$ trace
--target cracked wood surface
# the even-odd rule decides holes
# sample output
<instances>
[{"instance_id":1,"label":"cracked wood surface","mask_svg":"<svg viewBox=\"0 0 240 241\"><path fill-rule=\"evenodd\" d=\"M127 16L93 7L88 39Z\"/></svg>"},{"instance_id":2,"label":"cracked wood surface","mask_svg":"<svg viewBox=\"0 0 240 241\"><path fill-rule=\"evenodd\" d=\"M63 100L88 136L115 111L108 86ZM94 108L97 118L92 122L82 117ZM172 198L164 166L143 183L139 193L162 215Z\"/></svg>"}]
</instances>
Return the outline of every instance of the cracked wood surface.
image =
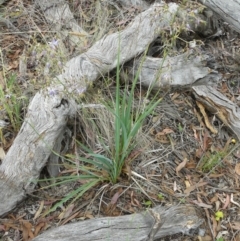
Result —
<instances>
[{"instance_id":1,"label":"cracked wood surface","mask_svg":"<svg viewBox=\"0 0 240 241\"><path fill-rule=\"evenodd\" d=\"M145 212L117 217L107 217L89 220L66 225L47 231L32 240L35 241L46 241L44 240L53 241L92 241L99 240L97 241L113 240L124 241L128 240L135 241L143 241L145 240L154 224L154 220L147 210ZM179 233L190 235L196 232L203 221L197 214L194 207L189 205L179 205L181 206L165 207L158 206L152 210L160 214L163 224L155 236L153 240L169 235L173 235Z\"/></svg>"},{"instance_id":2,"label":"cracked wood surface","mask_svg":"<svg viewBox=\"0 0 240 241\"><path fill-rule=\"evenodd\" d=\"M144 57L143 60L141 59L134 60L130 65L125 66L125 71L122 72L121 75L124 80L133 80L137 72L139 71L139 75L138 79L140 84L147 87L151 86L155 89L164 89L168 88L183 89L189 88L195 85L216 85L219 80L221 76L218 72L212 70L208 67L209 63L214 64L214 59L208 55L203 53L200 54L193 50L191 50L183 54L178 55L178 56L162 58Z\"/></svg>"},{"instance_id":3,"label":"cracked wood surface","mask_svg":"<svg viewBox=\"0 0 240 241\"><path fill-rule=\"evenodd\" d=\"M220 120L234 133L235 133L239 140L240 140L240 108L226 97L211 86L207 86L201 85L203 86L196 86L192 87L193 93L197 101L201 102L207 110L213 114L217 115Z\"/></svg>"},{"instance_id":4,"label":"cracked wood surface","mask_svg":"<svg viewBox=\"0 0 240 241\"><path fill-rule=\"evenodd\" d=\"M239 15L240 9L240 1L236 0L227 0L229 1L221 0L200 0L200 2L204 5L208 7L213 11L218 14L220 18L221 18L229 24L230 24L230 27L237 31L239 34L240 32L240 13Z\"/></svg>"}]
</instances>

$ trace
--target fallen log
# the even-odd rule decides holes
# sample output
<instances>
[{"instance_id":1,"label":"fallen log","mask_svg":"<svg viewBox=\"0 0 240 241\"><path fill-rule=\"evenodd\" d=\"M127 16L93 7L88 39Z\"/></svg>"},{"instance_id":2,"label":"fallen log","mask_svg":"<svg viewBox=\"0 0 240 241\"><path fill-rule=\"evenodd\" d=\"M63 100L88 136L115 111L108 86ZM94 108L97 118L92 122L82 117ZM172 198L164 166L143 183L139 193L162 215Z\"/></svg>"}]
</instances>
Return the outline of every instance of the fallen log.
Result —
<instances>
[{"instance_id":1,"label":"fallen log","mask_svg":"<svg viewBox=\"0 0 240 241\"><path fill-rule=\"evenodd\" d=\"M53 1L43 0L35 0L35 4L40 7L50 27L50 30L52 30L56 32L58 37L59 37L60 41L64 41L67 38L69 38L69 43L71 46L71 48L77 48L79 52L82 52L82 49L85 47L86 43L86 39L89 35L88 33L81 28L78 24L69 8L68 4L65 1L61 0L56 1L52 0ZM68 51L62 46L64 46L62 43L61 48L64 54ZM75 34L79 35L77 36L74 35ZM79 38L78 36L82 36Z\"/></svg>"},{"instance_id":2,"label":"fallen log","mask_svg":"<svg viewBox=\"0 0 240 241\"><path fill-rule=\"evenodd\" d=\"M240 10L240 3L239 1L231 0L227 1L223 0L200 0L201 3L206 6L210 8L213 12L217 13L219 19L220 18L227 22L226 23L230 24L231 29L232 28L239 33L240 33L240 18L239 14Z\"/></svg>"},{"instance_id":3,"label":"fallen log","mask_svg":"<svg viewBox=\"0 0 240 241\"><path fill-rule=\"evenodd\" d=\"M183 54L178 55L178 56L162 58L145 57L144 60L140 59L135 60L131 63L125 66L125 70L121 74L123 79L132 80L138 72L139 83L144 86L149 87L156 89L164 89L169 88L182 89L186 89L196 85L208 85L215 86L218 82L221 76L217 71L213 71L209 66L214 66L214 58L210 55L201 53L200 54L195 51L190 49L190 50Z\"/></svg>"},{"instance_id":4,"label":"fallen log","mask_svg":"<svg viewBox=\"0 0 240 241\"><path fill-rule=\"evenodd\" d=\"M121 4L123 6L127 8L133 7L138 8L146 9L148 8L150 4L143 0L116 0L116 2Z\"/></svg>"},{"instance_id":5,"label":"fallen log","mask_svg":"<svg viewBox=\"0 0 240 241\"><path fill-rule=\"evenodd\" d=\"M192 87L193 93L197 101L199 101L210 113L214 114L236 135L239 140L240 138L240 111L239 107L222 94L218 91L210 86L206 86L202 85L203 86L196 86Z\"/></svg>"},{"instance_id":6,"label":"fallen log","mask_svg":"<svg viewBox=\"0 0 240 241\"><path fill-rule=\"evenodd\" d=\"M141 213L116 217L110 217L94 219L65 225L45 232L32 240L35 241L77 241L79 240L84 241L92 241L96 240L100 241L111 240L126 241L124 240L139 241L150 240L145 238L147 238L154 224L154 220L151 216L148 211L146 211ZM169 208L159 206L154 208L153 211L159 214L163 223L153 240L166 236L181 233L187 235L192 235L198 233L198 229L203 221L197 214L193 206L187 205L182 205Z\"/></svg>"}]
</instances>

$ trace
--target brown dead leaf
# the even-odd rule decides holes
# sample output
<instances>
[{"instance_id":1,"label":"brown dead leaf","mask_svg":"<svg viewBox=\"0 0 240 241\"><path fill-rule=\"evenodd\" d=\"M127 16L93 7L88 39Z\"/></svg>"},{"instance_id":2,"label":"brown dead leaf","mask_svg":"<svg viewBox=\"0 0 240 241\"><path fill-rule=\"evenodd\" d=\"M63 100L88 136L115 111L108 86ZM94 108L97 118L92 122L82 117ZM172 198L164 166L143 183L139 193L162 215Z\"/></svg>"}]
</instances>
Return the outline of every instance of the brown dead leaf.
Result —
<instances>
[{"instance_id":1,"label":"brown dead leaf","mask_svg":"<svg viewBox=\"0 0 240 241\"><path fill-rule=\"evenodd\" d=\"M62 220L63 219L67 218L68 217L72 214L73 208L76 206L74 204L70 204L65 210L64 208L64 211L59 214L58 219Z\"/></svg>"},{"instance_id":2,"label":"brown dead leaf","mask_svg":"<svg viewBox=\"0 0 240 241\"><path fill-rule=\"evenodd\" d=\"M186 188L189 188L191 185L189 181L187 180L185 180L185 184Z\"/></svg>"},{"instance_id":3,"label":"brown dead leaf","mask_svg":"<svg viewBox=\"0 0 240 241\"><path fill-rule=\"evenodd\" d=\"M119 191L115 193L111 200L111 204L116 204L121 192L122 191Z\"/></svg>"},{"instance_id":4,"label":"brown dead leaf","mask_svg":"<svg viewBox=\"0 0 240 241\"><path fill-rule=\"evenodd\" d=\"M205 126L199 113L196 109L195 107L194 109L194 113L198 120L198 122L199 122L201 127L204 127Z\"/></svg>"},{"instance_id":5,"label":"brown dead leaf","mask_svg":"<svg viewBox=\"0 0 240 241\"><path fill-rule=\"evenodd\" d=\"M185 167L188 169L195 169L197 165L195 161L192 160L187 162Z\"/></svg>"},{"instance_id":6,"label":"brown dead leaf","mask_svg":"<svg viewBox=\"0 0 240 241\"><path fill-rule=\"evenodd\" d=\"M169 138L166 136L155 136L155 140L158 142L162 143L163 144L169 144L170 142Z\"/></svg>"},{"instance_id":7,"label":"brown dead leaf","mask_svg":"<svg viewBox=\"0 0 240 241\"><path fill-rule=\"evenodd\" d=\"M175 92L172 96L171 94L171 99L172 101L179 97L181 95L177 92Z\"/></svg>"},{"instance_id":8,"label":"brown dead leaf","mask_svg":"<svg viewBox=\"0 0 240 241\"><path fill-rule=\"evenodd\" d=\"M156 137L162 136L166 136L165 135L175 132L173 130L169 128L166 128L160 132L159 131L156 135Z\"/></svg>"},{"instance_id":9,"label":"brown dead leaf","mask_svg":"<svg viewBox=\"0 0 240 241\"><path fill-rule=\"evenodd\" d=\"M212 125L209 120L207 114L206 114L204 106L199 102L197 100L196 102L199 108L201 113L202 113L203 117L204 117L205 123L207 127L213 134L217 134L218 133L217 129L213 126Z\"/></svg>"},{"instance_id":10,"label":"brown dead leaf","mask_svg":"<svg viewBox=\"0 0 240 241\"><path fill-rule=\"evenodd\" d=\"M102 207L104 212L106 213L106 215L112 216L116 216L120 215L120 214L117 208L117 204L116 206L119 197L123 190L121 187L113 196L110 203L106 206L104 208L104 206Z\"/></svg>"},{"instance_id":11,"label":"brown dead leaf","mask_svg":"<svg viewBox=\"0 0 240 241\"><path fill-rule=\"evenodd\" d=\"M226 199L224 205L222 209L226 209L230 203L230 197L227 193Z\"/></svg>"},{"instance_id":12,"label":"brown dead leaf","mask_svg":"<svg viewBox=\"0 0 240 241\"><path fill-rule=\"evenodd\" d=\"M21 223L22 224L23 238L24 241L28 241L30 239L28 238L33 239L34 237L34 235L32 231L32 224L29 222L25 220L22 220Z\"/></svg>"},{"instance_id":13,"label":"brown dead leaf","mask_svg":"<svg viewBox=\"0 0 240 241\"><path fill-rule=\"evenodd\" d=\"M231 228L235 230L240 230L240 222L239 222L235 221L237 222L232 222L231 224Z\"/></svg>"},{"instance_id":14,"label":"brown dead leaf","mask_svg":"<svg viewBox=\"0 0 240 241\"><path fill-rule=\"evenodd\" d=\"M218 210L220 209L220 204L221 204L219 200L218 199L215 203L215 209Z\"/></svg>"},{"instance_id":15,"label":"brown dead leaf","mask_svg":"<svg viewBox=\"0 0 240 241\"><path fill-rule=\"evenodd\" d=\"M207 204L206 204L202 202L198 202L197 200L194 200L191 202L199 206L199 207L208 208L210 209L214 206Z\"/></svg>"},{"instance_id":16,"label":"brown dead leaf","mask_svg":"<svg viewBox=\"0 0 240 241\"><path fill-rule=\"evenodd\" d=\"M127 22L130 20L128 19L120 21L119 20L116 24L117 26L121 26L127 24Z\"/></svg>"},{"instance_id":17,"label":"brown dead leaf","mask_svg":"<svg viewBox=\"0 0 240 241\"><path fill-rule=\"evenodd\" d=\"M123 168L124 173L126 173L128 177L128 180L131 180L132 171L131 170L131 166L126 162L124 166L124 170Z\"/></svg>"},{"instance_id":18,"label":"brown dead leaf","mask_svg":"<svg viewBox=\"0 0 240 241\"><path fill-rule=\"evenodd\" d=\"M200 159L202 157L203 153L203 152L202 148L198 148L197 150L196 148L195 156Z\"/></svg>"},{"instance_id":19,"label":"brown dead leaf","mask_svg":"<svg viewBox=\"0 0 240 241\"><path fill-rule=\"evenodd\" d=\"M196 184L191 186L183 191L185 192L184 193L189 195L190 193L191 192L200 187L208 184L208 182L200 182Z\"/></svg>"},{"instance_id":20,"label":"brown dead leaf","mask_svg":"<svg viewBox=\"0 0 240 241\"><path fill-rule=\"evenodd\" d=\"M196 129L194 126L191 126L192 129L194 133L194 138L198 141L199 141L199 137Z\"/></svg>"},{"instance_id":21,"label":"brown dead leaf","mask_svg":"<svg viewBox=\"0 0 240 241\"><path fill-rule=\"evenodd\" d=\"M215 194L210 200L210 203L213 203L217 201L218 199L218 195Z\"/></svg>"},{"instance_id":22,"label":"brown dead leaf","mask_svg":"<svg viewBox=\"0 0 240 241\"><path fill-rule=\"evenodd\" d=\"M141 205L139 201L135 198L135 195L133 191L132 191L130 195L131 199L131 204L132 206L136 206L141 207Z\"/></svg>"},{"instance_id":23,"label":"brown dead leaf","mask_svg":"<svg viewBox=\"0 0 240 241\"><path fill-rule=\"evenodd\" d=\"M209 134L207 130L204 131L203 142L203 150L204 152L208 150L212 144L212 139L209 135Z\"/></svg>"},{"instance_id":24,"label":"brown dead leaf","mask_svg":"<svg viewBox=\"0 0 240 241\"><path fill-rule=\"evenodd\" d=\"M236 174L240 176L240 163L237 163L235 166L235 170Z\"/></svg>"},{"instance_id":25,"label":"brown dead leaf","mask_svg":"<svg viewBox=\"0 0 240 241\"><path fill-rule=\"evenodd\" d=\"M9 71L13 69L17 69L19 65L19 61L17 60L13 61L9 64L9 65L7 69Z\"/></svg>"},{"instance_id":26,"label":"brown dead leaf","mask_svg":"<svg viewBox=\"0 0 240 241\"><path fill-rule=\"evenodd\" d=\"M218 227L217 222L214 216L212 215L211 214L212 226L213 234L214 238L214 240L217 234L217 225Z\"/></svg>"},{"instance_id":27,"label":"brown dead leaf","mask_svg":"<svg viewBox=\"0 0 240 241\"><path fill-rule=\"evenodd\" d=\"M186 159L185 157L184 159L176 168L176 173L178 177L179 175L179 171L181 171L181 169L185 167L185 166L188 161L187 157Z\"/></svg>"},{"instance_id":28,"label":"brown dead leaf","mask_svg":"<svg viewBox=\"0 0 240 241\"><path fill-rule=\"evenodd\" d=\"M19 54L20 56L21 49L19 49L15 51L10 54L8 54L8 57L12 59L19 59Z\"/></svg>"},{"instance_id":29,"label":"brown dead leaf","mask_svg":"<svg viewBox=\"0 0 240 241\"><path fill-rule=\"evenodd\" d=\"M21 225L19 225L19 222L11 220L6 220L8 221L3 222L4 227L5 225L5 230L7 231L11 228L12 228L16 230L22 230Z\"/></svg>"},{"instance_id":30,"label":"brown dead leaf","mask_svg":"<svg viewBox=\"0 0 240 241\"><path fill-rule=\"evenodd\" d=\"M87 212L85 215L85 217L89 219L93 219L94 217L92 214L92 213Z\"/></svg>"},{"instance_id":31,"label":"brown dead leaf","mask_svg":"<svg viewBox=\"0 0 240 241\"><path fill-rule=\"evenodd\" d=\"M88 36L88 34L84 32L67 32L71 35L72 35L80 37L84 37Z\"/></svg>"},{"instance_id":32,"label":"brown dead leaf","mask_svg":"<svg viewBox=\"0 0 240 241\"><path fill-rule=\"evenodd\" d=\"M40 205L38 211L36 212L34 217L33 220L37 219L40 215L43 209L44 205L44 201L42 200L40 203Z\"/></svg>"},{"instance_id":33,"label":"brown dead leaf","mask_svg":"<svg viewBox=\"0 0 240 241\"><path fill-rule=\"evenodd\" d=\"M60 225L64 225L69 222L69 221L73 219L81 213L81 211L79 211L75 213L74 214L67 218L62 222L61 223Z\"/></svg>"},{"instance_id":34,"label":"brown dead leaf","mask_svg":"<svg viewBox=\"0 0 240 241\"><path fill-rule=\"evenodd\" d=\"M35 227L34 236L36 237L39 233L46 225L46 223L42 222L38 223Z\"/></svg>"}]
</instances>

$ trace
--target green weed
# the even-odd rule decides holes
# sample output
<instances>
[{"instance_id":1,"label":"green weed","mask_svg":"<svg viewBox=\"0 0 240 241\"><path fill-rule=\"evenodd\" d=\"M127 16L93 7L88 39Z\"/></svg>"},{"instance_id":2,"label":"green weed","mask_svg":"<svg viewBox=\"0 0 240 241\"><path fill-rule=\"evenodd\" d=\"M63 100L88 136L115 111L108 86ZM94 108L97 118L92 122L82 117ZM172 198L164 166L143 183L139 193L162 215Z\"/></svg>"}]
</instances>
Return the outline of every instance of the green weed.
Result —
<instances>
[{"instance_id":1,"label":"green weed","mask_svg":"<svg viewBox=\"0 0 240 241\"><path fill-rule=\"evenodd\" d=\"M211 171L217 166L218 166L226 155L227 153L223 151L221 151L217 152L209 153L209 152L205 154L201 162L200 169L204 172L206 173Z\"/></svg>"},{"instance_id":2,"label":"green weed","mask_svg":"<svg viewBox=\"0 0 240 241\"><path fill-rule=\"evenodd\" d=\"M86 145L84 145L77 141L76 142L81 149L85 152L87 157L78 156L70 154L66 156L66 161L72 165L75 165L77 175L72 176L58 177L56 181L52 186L69 182L85 180L85 184L78 187L78 189L71 192L62 200L53 207L50 211L54 211L57 207L70 200L74 201L79 198L87 191L91 188L103 182L109 182L113 184L117 183L120 176L122 174L123 168L127 161L129 166L134 157L130 161L129 158L130 155L136 146L137 141L136 138L139 131L142 128L143 122L147 116L153 112L154 108L158 105L161 100L155 96L149 103L137 108L134 105L134 98L135 90L138 78L138 73L134 79L130 91L126 86L122 94L120 86L120 64L117 65L116 81L115 101L102 103L105 109L113 118L112 123L113 121L113 133L112 140L105 140L98 131L93 133L96 135L99 134L99 139L103 149L102 154L97 153ZM77 165L76 166L76 162L81 164ZM118 57L118 63L119 61L119 55Z\"/></svg>"},{"instance_id":3,"label":"green weed","mask_svg":"<svg viewBox=\"0 0 240 241\"><path fill-rule=\"evenodd\" d=\"M10 75L10 76L6 78L5 85L5 86L0 85L0 110L1 110L6 113L6 114L15 133L17 133L19 130L21 126L22 122L22 110L23 106L26 106L27 102L27 98L23 95L21 90L17 82L17 78L16 75Z\"/></svg>"}]
</instances>

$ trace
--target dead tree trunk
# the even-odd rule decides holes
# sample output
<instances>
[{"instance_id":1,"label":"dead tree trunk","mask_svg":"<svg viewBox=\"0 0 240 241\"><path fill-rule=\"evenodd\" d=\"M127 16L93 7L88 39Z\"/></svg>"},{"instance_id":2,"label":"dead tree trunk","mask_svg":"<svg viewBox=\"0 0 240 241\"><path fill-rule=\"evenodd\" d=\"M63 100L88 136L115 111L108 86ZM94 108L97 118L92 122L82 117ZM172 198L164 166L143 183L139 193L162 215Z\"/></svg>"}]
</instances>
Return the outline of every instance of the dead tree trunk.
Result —
<instances>
[{"instance_id":1,"label":"dead tree trunk","mask_svg":"<svg viewBox=\"0 0 240 241\"><path fill-rule=\"evenodd\" d=\"M211 70L208 66L210 63L214 64L214 59L210 56L201 52L200 56L195 50L190 50L185 53L174 57L158 58L148 57L144 58L144 61L140 59L135 60L129 65L125 66L126 72L122 72L122 77L131 81L139 70L139 83L144 86L149 87L156 89L164 89L168 88L183 89L190 88L191 86L202 85L216 85L221 76L215 71Z\"/></svg>"},{"instance_id":2,"label":"dead tree trunk","mask_svg":"<svg viewBox=\"0 0 240 241\"><path fill-rule=\"evenodd\" d=\"M124 240L139 241L145 241L154 224L154 220L150 215L148 211L142 213L116 217L111 217L95 219L66 225L50 230L34 239L34 241L79 241L77 240L86 241L92 241L96 240L100 241L111 240L126 241ZM190 235L197 233L199 227L203 221L198 216L192 206L184 205L169 208L159 207L154 208L153 210L160 215L163 224L160 229L155 235L154 240L162 237L179 233Z\"/></svg>"},{"instance_id":3,"label":"dead tree trunk","mask_svg":"<svg viewBox=\"0 0 240 241\"><path fill-rule=\"evenodd\" d=\"M239 14L240 8L240 2L235 0L228 1L222 0L200 0L200 2L204 5L208 7L213 11L218 14L219 18L220 18L227 22L226 23L230 24L230 27L237 31L239 34L240 32L240 18Z\"/></svg>"}]
</instances>

